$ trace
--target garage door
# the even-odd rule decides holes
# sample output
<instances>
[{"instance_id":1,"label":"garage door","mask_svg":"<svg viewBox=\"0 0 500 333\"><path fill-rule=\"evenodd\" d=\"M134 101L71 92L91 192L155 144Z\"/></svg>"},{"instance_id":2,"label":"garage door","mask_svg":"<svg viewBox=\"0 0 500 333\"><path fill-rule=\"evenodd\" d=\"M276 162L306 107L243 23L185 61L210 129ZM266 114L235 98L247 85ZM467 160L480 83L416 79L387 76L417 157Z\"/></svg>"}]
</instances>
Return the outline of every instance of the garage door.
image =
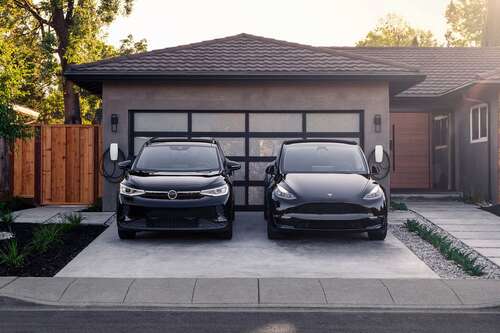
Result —
<instances>
[{"instance_id":1,"label":"garage door","mask_svg":"<svg viewBox=\"0 0 500 333\"><path fill-rule=\"evenodd\" d=\"M363 111L320 111L316 112L304 111L268 112L260 111L256 112L228 111L219 112L211 111L135 111L130 111L130 132L129 151L134 154L138 152L145 141L152 137L191 138L214 138L219 141L226 156L230 159L241 162L242 168L233 176L237 208L241 210L252 210L261 209L263 205L263 183L265 167L273 161L278 153L283 140L302 138L332 138L353 140L361 144L363 143Z\"/></svg>"}]
</instances>

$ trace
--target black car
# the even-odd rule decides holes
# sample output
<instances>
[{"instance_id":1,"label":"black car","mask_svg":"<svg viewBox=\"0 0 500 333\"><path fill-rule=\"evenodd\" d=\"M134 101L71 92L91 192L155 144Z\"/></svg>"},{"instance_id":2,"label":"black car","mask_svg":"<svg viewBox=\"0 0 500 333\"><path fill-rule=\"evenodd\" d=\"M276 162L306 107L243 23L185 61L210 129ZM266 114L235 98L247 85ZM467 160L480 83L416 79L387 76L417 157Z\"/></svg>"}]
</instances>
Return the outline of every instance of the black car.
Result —
<instances>
[{"instance_id":1,"label":"black car","mask_svg":"<svg viewBox=\"0 0 500 333\"><path fill-rule=\"evenodd\" d=\"M266 168L265 193L265 217L267 221L268 238L272 239L281 238L286 231L303 230L366 232L371 240L384 240L387 233L387 199L383 188L372 178L364 153L355 142L336 140L295 140L284 142L277 160Z\"/></svg>"},{"instance_id":2,"label":"black car","mask_svg":"<svg viewBox=\"0 0 500 333\"><path fill-rule=\"evenodd\" d=\"M118 234L121 239L133 239L138 231L197 231L216 232L218 236L224 239L232 239L232 225L234 218L234 197L230 177L235 170L240 169L240 164L226 159L218 143L213 140L181 140L156 138L146 142L133 162L130 160L119 163L121 167L129 170L120 185L117 207L117 216Z\"/></svg>"}]
</instances>

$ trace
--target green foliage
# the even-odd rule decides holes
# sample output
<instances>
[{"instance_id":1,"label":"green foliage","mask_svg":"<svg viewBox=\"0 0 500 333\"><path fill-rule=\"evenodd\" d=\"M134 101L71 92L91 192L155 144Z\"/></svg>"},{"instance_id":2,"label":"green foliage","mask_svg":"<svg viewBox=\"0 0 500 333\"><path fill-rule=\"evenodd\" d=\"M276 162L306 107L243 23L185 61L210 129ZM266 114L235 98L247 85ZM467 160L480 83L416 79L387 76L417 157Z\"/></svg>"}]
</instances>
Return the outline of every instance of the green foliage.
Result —
<instances>
[{"instance_id":1,"label":"green foliage","mask_svg":"<svg viewBox=\"0 0 500 333\"><path fill-rule=\"evenodd\" d=\"M460 249L454 246L452 240L433 231L429 228L420 224L415 220L407 220L405 227L411 232L418 234L423 239L438 249L443 256L461 266L463 270L473 276L479 276L484 275L484 267L478 264L477 263L477 258L473 257L472 253L467 253Z\"/></svg>"},{"instance_id":2,"label":"green foliage","mask_svg":"<svg viewBox=\"0 0 500 333\"><path fill-rule=\"evenodd\" d=\"M393 210L408 211L408 209L407 205L403 202L390 201L390 205Z\"/></svg>"},{"instance_id":3,"label":"green foliage","mask_svg":"<svg viewBox=\"0 0 500 333\"><path fill-rule=\"evenodd\" d=\"M142 39L138 41L134 41L133 36L134 35L130 34L126 38L121 40L121 45L118 51L119 55L128 55L147 51L147 41L146 39Z\"/></svg>"},{"instance_id":4,"label":"green foliage","mask_svg":"<svg viewBox=\"0 0 500 333\"><path fill-rule=\"evenodd\" d=\"M0 104L0 136L8 141L8 142L13 143L16 139L21 138L30 138L33 134L32 127L25 124L21 116L16 112L13 109L9 104Z\"/></svg>"},{"instance_id":5,"label":"green foliage","mask_svg":"<svg viewBox=\"0 0 500 333\"><path fill-rule=\"evenodd\" d=\"M60 224L50 224L46 225L43 225L39 227L34 231L33 235L32 240L29 247L31 251L34 251L39 253L43 253L47 252L50 248L61 245L63 242L61 238L63 229Z\"/></svg>"},{"instance_id":6,"label":"green foliage","mask_svg":"<svg viewBox=\"0 0 500 333\"><path fill-rule=\"evenodd\" d=\"M72 230L81 224L81 223L85 218L80 215L81 214L74 213L72 214L64 215L63 219L63 223L58 225L61 227L62 232L68 232Z\"/></svg>"},{"instance_id":7,"label":"green foliage","mask_svg":"<svg viewBox=\"0 0 500 333\"><path fill-rule=\"evenodd\" d=\"M357 46L366 47L392 46L397 47L417 46L424 47L438 46L438 43L431 31L422 29L414 28L403 18L395 14L389 14L382 18L374 29L368 33L364 39L358 41Z\"/></svg>"},{"instance_id":8,"label":"green foliage","mask_svg":"<svg viewBox=\"0 0 500 333\"><path fill-rule=\"evenodd\" d=\"M35 207L32 199L25 198L14 196L0 202L0 213L4 213L16 211Z\"/></svg>"},{"instance_id":9,"label":"green foliage","mask_svg":"<svg viewBox=\"0 0 500 333\"><path fill-rule=\"evenodd\" d=\"M8 243L5 249L0 249L0 263L5 265L10 268L15 269L20 268L24 265L26 254L21 251L16 240L12 238Z\"/></svg>"},{"instance_id":10,"label":"green foliage","mask_svg":"<svg viewBox=\"0 0 500 333\"><path fill-rule=\"evenodd\" d=\"M15 216L10 212L3 212L1 213L0 222L1 224L8 232L13 233L13 225L15 222Z\"/></svg>"},{"instance_id":11,"label":"green foliage","mask_svg":"<svg viewBox=\"0 0 500 333\"><path fill-rule=\"evenodd\" d=\"M452 0L448 5L445 14L448 27L445 35L448 46L459 47L481 46L486 21L487 5L487 0Z\"/></svg>"}]
</instances>

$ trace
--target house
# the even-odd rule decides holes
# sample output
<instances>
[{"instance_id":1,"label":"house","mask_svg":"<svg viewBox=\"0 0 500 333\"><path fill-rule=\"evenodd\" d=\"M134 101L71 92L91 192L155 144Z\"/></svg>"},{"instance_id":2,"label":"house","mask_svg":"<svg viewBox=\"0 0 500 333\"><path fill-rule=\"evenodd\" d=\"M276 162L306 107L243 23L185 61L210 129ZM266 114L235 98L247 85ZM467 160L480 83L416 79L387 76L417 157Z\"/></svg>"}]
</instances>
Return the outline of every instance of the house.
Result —
<instances>
[{"instance_id":1,"label":"house","mask_svg":"<svg viewBox=\"0 0 500 333\"><path fill-rule=\"evenodd\" d=\"M262 207L263 168L273 160L282 141L288 138L346 138L357 141L369 156L377 144L383 145L391 160L391 173L381 181L388 191L462 191L468 195L498 201L499 195L498 111L500 100L500 48L358 48L314 47L244 34L74 66L65 73L66 78L103 98L104 146L117 142L124 154L132 157L149 137L214 137L220 141L227 156L244 164L242 170L235 177L237 203L240 209L257 209ZM116 184L106 182L104 190L104 209L113 209L116 198Z\"/></svg>"}]
</instances>

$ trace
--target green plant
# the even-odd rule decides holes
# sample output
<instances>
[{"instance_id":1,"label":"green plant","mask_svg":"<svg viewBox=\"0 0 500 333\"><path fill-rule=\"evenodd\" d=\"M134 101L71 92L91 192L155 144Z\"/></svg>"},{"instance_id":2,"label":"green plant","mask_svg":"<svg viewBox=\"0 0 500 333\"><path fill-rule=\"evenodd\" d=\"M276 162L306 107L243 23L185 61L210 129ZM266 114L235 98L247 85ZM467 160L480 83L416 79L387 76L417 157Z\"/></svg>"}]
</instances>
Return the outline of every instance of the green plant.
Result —
<instances>
[{"instance_id":1,"label":"green plant","mask_svg":"<svg viewBox=\"0 0 500 333\"><path fill-rule=\"evenodd\" d=\"M4 264L10 268L14 268L14 269L22 267L24 265L25 257L26 256L19 248L17 241L13 239L8 242L5 250L0 250L0 264Z\"/></svg>"},{"instance_id":2,"label":"green plant","mask_svg":"<svg viewBox=\"0 0 500 333\"><path fill-rule=\"evenodd\" d=\"M6 212L1 215L0 220L1 224L5 227L8 232L13 233L13 226L16 217L11 213L10 212Z\"/></svg>"},{"instance_id":3,"label":"green plant","mask_svg":"<svg viewBox=\"0 0 500 333\"><path fill-rule=\"evenodd\" d=\"M408 209L407 205L403 202L390 201L390 205L393 210L396 210L407 211Z\"/></svg>"},{"instance_id":4,"label":"green plant","mask_svg":"<svg viewBox=\"0 0 500 333\"><path fill-rule=\"evenodd\" d=\"M63 221L64 222L59 225L61 229L62 232L68 232L72 230L81 224L81 223L85 218L79 214L75 213L71 214L68 214L63 216Z\"/></svg>"},{"instance_id":5,"label":"green plant","mask_svg":"<svg viewBox=\"0 0 500 333\"><path fill-rule=\"evenodd\" d=\"M30 250L40 253L45 253L51 248L57 245L61 245L63 243L61 237L63 231L60 224L49 224L47 225L43 225L39 227L33 232L33 236L30 245Z\"/></svg>"},{"instance_id":6,"label":"green plant","mask_svg":"<svg viewBox=\"0 0 500 333\"><path fill-rule=\"evenodd\" d=\"M484 266L477 264L477 258L470 253L464 251L454 246L452 241L448 237L440 235L429 228L412 219L408 219L405 224L405 227L411 232L418 234L423 239L435 247L446 258L461 266L463 270L473 276L479 276L484 275Z\"/></svg>"}]
</instances>

